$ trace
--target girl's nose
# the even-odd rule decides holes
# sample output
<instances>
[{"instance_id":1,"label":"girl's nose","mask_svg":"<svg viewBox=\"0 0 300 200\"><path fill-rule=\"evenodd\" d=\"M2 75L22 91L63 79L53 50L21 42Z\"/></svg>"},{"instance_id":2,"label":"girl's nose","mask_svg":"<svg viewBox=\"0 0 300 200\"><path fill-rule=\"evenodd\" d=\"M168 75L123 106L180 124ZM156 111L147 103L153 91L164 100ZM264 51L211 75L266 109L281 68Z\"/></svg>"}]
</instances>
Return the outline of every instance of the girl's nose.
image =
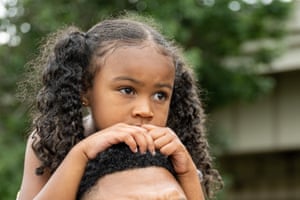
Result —
<instances>
[{"instance_id":1,"label":"girl's nose","mask_svg":"<svg viewBox=\"0 0 300 200\"><path fill-rule=\"evenodd\" d=\"M154 115L154 114L151 107L150 102L146 100L144 100L137 102L137 103L134 108L132 113L134 117L148 118L152 118Z\"/></svg>"}]
</instances>

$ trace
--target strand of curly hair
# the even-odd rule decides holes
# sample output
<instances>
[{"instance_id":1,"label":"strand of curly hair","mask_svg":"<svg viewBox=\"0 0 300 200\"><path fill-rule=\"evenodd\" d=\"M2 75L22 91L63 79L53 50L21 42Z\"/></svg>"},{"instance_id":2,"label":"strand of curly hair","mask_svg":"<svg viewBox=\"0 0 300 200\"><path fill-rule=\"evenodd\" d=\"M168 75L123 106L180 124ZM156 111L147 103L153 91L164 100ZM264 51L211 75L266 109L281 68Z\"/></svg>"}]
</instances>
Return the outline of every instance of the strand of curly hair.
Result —
<instances>
[{"instance_id":1,"label":"strand of curly hair","mask_svg":"<svg viewBox=\"0 0 300 200\"><path fill-rule=\"evenodd\" d=\"M73 32L71 35L59 41L56 45L54 50L54 54L49 56L47 65L46 63L43 73L42 80L43 86L39 92L37 98L37 108L39 113L34 122L36 138L33 144L33 148L42 162L42 166L36 170L36 174L42 174L45 167L49 167L51 174L61 162L72 147L79 141L83 139L83 130L81 104L80 94L83 86L82 84L83 76L85 75L84 68L88 63L87 49L84 45L84 37L77 32Z\"/></svg>"}]
</instances>

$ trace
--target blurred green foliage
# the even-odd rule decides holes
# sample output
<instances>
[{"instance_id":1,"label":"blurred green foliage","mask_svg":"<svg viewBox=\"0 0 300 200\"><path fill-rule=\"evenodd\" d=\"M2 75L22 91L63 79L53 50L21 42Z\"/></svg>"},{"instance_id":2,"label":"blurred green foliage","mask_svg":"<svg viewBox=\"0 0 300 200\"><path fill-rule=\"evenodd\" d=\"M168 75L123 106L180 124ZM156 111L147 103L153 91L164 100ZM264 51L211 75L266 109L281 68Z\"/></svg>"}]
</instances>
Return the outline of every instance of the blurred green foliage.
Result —
<instances>
[{"instance_id":1,"label":"blurred green foliage","mask_svg":"<svg viewBox=\"0 0 300 200\"><path fill-rule=\"evenodd\" d=\"M270 63L280 50L277 46L270 48L264 47L253 53L246 62L234 67L224 61L229 57L239 57L243 55L242 46L245 42L258 40L266 38L270 39L276 44L285 33L283 25L289 14L292 4L277 0L271 1L258 1L248 5L246 0L186 0L182 1L164 0L75 0L71 1L63 0L44 1L40 0L20 0L18 1L7 1L6 8L11 10L15 8L19 12L10 14L0 19L0 31L9 32L13 36L8 44L1 44L0 49L0 141L0 199L14 199L20 184L21 180L25 139L30 121L27 105L17 100L16 95L17 82L23 78L24 65L36 55L41 39L51 32L68 25L78 25L82 30L86 30L102 19L122 13L126 10L153 17L161 26L161 30L169 37L173 39L183 47L187 58L197 73L197 78L202 90L202 96L207 112L211 111L234 101L241 100L252 100L269 91L272 87L273 81L264 77L258 76L253 73L260 65ZM30 25L29 33L23 28ZM214 139L218 144L218 138Z\"/></svg>"}]
</instances>

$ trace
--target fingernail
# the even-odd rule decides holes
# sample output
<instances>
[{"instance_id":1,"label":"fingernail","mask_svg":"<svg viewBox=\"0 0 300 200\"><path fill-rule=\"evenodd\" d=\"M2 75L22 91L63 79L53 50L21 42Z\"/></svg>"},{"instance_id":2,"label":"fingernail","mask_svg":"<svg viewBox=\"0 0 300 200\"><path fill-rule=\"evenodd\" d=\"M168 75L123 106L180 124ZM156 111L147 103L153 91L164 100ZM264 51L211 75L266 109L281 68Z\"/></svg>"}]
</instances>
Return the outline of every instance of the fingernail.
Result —
<instances>
[{"instance_id":1,"label":"fingernail","mask_svg":"<svg viewBox=\"0 0 300 200\"><path fill-rule=\"evenodd\" d=\"M154 151L156 150L152 151L152 155L155 156L156 155L156 151Z\"/></svg>"}]
</instances>

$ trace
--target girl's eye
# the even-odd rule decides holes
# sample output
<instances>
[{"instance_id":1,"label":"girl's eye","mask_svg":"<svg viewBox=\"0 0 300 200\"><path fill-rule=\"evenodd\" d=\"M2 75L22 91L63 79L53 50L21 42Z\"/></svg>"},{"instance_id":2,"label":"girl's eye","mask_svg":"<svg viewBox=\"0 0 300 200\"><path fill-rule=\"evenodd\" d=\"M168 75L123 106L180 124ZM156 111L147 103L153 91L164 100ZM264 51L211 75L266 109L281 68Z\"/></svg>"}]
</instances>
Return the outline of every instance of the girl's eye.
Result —
<instances>
[{"instance_id":1,"label":"girl's eye","mask_svg":"<svg viewBox=\"0 0 300 200\"><path fill-rule=\"evenodd\" d=\"M135 92L133 88L129 87L125 87L118 90L123 94L130 95L136 94L135 93Z\"/></svg>"},{"instance_id":2,"label":"girl's eye","mask_svg":"<svg viewBox=\"0 0 300 200\"><path fill-rule=\"evenodd\" d=\"M163 101L167 99L167 94L164 92L158 92L154 94L154 99L158 101Z\"/></svg>"}]
</instances>

